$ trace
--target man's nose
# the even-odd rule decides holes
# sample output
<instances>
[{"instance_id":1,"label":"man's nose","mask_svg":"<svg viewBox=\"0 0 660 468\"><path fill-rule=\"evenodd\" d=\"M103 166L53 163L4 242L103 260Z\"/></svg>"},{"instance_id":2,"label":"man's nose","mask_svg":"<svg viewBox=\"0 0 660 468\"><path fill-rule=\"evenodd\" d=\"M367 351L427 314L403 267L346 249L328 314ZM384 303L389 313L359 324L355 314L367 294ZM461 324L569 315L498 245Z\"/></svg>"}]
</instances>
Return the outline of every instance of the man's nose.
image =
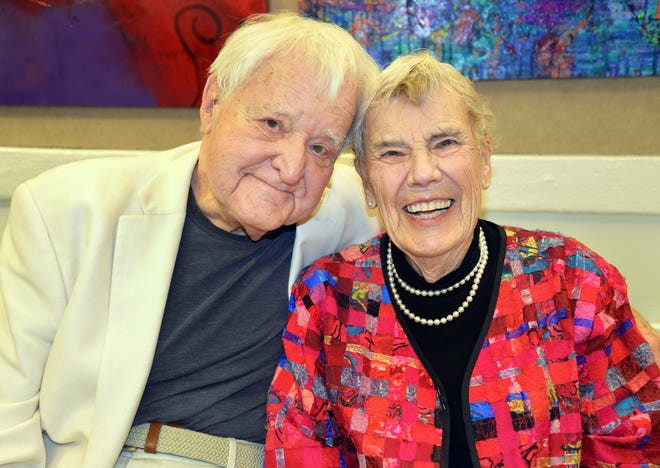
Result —
<instances>
[{"instance_id":1,"label":"man's nose","mask_svg":"<svg viewBox=\"0 0 660 468\"><path fill-rule=\"evenodd\" d=\"M278 154L273 160L273 166L280 171L280 179L288 185L292 186L298 184L303 177L306 159L306 145L302 138L292 135L280 142L280 146L278 150Z\"/></svg>"}]
</instances>

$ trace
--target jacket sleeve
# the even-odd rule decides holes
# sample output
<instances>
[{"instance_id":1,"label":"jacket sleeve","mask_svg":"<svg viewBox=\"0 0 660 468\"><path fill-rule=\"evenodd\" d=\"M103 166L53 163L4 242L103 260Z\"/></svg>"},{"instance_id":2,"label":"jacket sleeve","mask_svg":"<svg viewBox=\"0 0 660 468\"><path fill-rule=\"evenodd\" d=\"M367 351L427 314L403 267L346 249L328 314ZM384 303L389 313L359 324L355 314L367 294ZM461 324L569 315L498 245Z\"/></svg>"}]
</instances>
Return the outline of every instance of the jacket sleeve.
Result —
<instances>
[{"instance_id":1,"label":"jacket sleeve","mask_svg":"<svg viewBox=\"0 0 660 468\"><path fill-rule=\"evenodd\" d=\"M322 272L306 271L293 287L289 308L290 314L288 323L283 334L284 354L278 366L270 388L267 407L268 418L265 459L265 467L291 467L308 466L329 467L354 466L356 462L353 454L347 452L342 443L342 438L332 413L332 404L326 383L323 343L324 332L319 307L332 307L333 299L327 294L329 278Z\"/></svg>"},{"instance_id":2,"label":"jacket sleeve","mask_svg":"<svg viewBox=\"0 0 660 468\"><path fill-rule=\"evenodd\" d=\"M13 196L8 222L0 246L0 465L45 466L45 451L42 438L39 408L40 387L45 365L59 320L55 315L57 310L63 310L66 300L58 262L40 213L26 184L18 187Z\"/></svg>"},{"instance_id":3,"label":"jacket sleeve","mask_svg":"<svg viewBox=\"0 0 660 468\"><path fill-rule=\"evenodd\" d=\"M574 314L576 348L579 370L582 422L584 433L582 448L582 466L603 466L609 464L620 466L645 466L660 462L658 435L660 431L660 414L659 369L650 347L636 326L628 299L625 280L617 270L596 254L577 243L577 250L583 252L584 256L576 255L569 269L568 280L575 309Z\"/></svg>"}]
</instances>

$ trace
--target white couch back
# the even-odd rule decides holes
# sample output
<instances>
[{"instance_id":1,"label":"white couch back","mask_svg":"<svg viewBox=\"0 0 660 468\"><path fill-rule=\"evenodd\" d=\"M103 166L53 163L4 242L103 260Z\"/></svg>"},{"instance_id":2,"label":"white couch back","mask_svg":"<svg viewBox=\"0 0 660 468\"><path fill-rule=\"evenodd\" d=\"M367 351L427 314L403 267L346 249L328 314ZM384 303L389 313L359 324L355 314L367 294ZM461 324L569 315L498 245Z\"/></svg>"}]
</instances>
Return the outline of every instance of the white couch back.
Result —
<instances>
[{"instance_id":1,"label":"white couch back","mask_svg":"<svg viewBox=\"0 0 660 468\"><path fill-rule=\"evenodd\" d=\"M600 156L494 155L493 160L494 183L485 194L483 216L495 222L558 231L577 238L601 254L621 271L628 280L631 303L660 332L660 273L657 267L660 263L660 156ZM12 193L18 184L51 167L68 162L89 157L129 156L137 153L120 150L82 150L0 147L0 232L4 230Z\"/></svg>"}]
</instances>

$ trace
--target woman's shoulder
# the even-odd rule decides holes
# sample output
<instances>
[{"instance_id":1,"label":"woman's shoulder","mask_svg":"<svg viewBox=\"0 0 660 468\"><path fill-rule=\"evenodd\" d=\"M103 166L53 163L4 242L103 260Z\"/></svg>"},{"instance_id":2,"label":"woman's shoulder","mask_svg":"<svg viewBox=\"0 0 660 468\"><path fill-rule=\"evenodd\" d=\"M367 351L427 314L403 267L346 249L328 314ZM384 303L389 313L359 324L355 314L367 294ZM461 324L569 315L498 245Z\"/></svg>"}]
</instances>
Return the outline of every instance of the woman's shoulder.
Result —
<instances>
[{"instance_id":1,"label":"woman's shoulder","mask_svg":"<svg viewBox=\"0 0 660 468\"><path fill-rule=\"evenodd\" d=\"M363 242L354 244L335 252L319 258L302 270L301 277L319 276L338 277L355 277L358 271L365 271L374 268L380 268L380 244L382 233Z\"/></svg>"},{"instance_id":2,"label":"woman's shoulder","mask_svg":"<svg viewBox=\"0 0 660 468\"><path fill-rule=\"evenodd\" d=\"M554 231L539 229L532 229L516 226L502 225L506 238L506 249L508 253L517 252L523 258L543 257L549 260L563 260L569 267L578 266L592 270L610 269L612 267L601 255L579 240L569 235Z\"/></svg>"},{"instance_id":3,"label":"woman's shoulder","mask_svg":"<svg viewBox=\"0 0 660 468\"><path fill-rule=\"evenodd\" d=\"M320 258L313 262L311 266L322 268L345 265L349 265L362 266L366 261L369 265L374 259L378 260L380 255L380 244L382 233L363 242L353 244L340 250Z\"/></svg>"},{"instance_id":4,"label":"woman's shoulder","mask_svg":"<svg viewBox=\"0 0 660 468\"><path fill-rule=\"evenodd\" d=\"M527 228L518 226L506 225L502 225L506 238L507 249L524 247L528 248L533 247L540 251L546 251L550 249L559 247L566 248L584 250L591 250L579 240L561 232L534 228Z\"/></svg>"}]
</instances>

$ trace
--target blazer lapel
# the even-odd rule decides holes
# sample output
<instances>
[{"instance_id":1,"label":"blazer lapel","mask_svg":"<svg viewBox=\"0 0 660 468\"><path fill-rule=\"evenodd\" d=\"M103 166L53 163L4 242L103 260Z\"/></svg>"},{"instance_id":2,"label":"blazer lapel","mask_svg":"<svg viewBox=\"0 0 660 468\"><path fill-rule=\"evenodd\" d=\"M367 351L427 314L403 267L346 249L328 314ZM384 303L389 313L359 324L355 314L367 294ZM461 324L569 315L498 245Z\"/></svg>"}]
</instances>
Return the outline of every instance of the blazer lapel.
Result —
<instances>
[{"instance_id":1,"label":"blazer lapel","mask_svg":"<svg viewBox=\"0 0 660 468\"><path fill-rule=\"evenodd\" d=\"M94 419L85 466L94 466L95 461L118 456L132 424L152 363L186 212L186 204L192 171L197 159L197 150L193 149L190 154L173 161L140 190L137 196L144 213L123 215L119 219L116 235L106 339L99 372Z\"/></svg>"},{"instance_id":2,"label":"blazer lapel","mask_svg":"<svg viewBox=\"0 0 660 468\"><path fill-rule=\"evenodd\" d=\"M303 267L308 265L321 256L335 251L339 245L343 228L346 222L346 213L343 207L338 205L328 207L334 203L329 202L321 205L314 217L297 227L292 256L289 280L289 293L292 286Z\"/></svg>"},{"instance_id":3,"label":"blazer lapel","mask_svg":"<svg viewBox=\"0 0 660 468\"><path fill-rule=\"evenodd\" d=\"M325 192L314 216L304 223L298 226L293 252L289 281L289 289L296 279L301 269L318 258L358 242L363 242L381 231L375 210L368 210L364 201L364 190L361 182L353 166L353 157L348 154L343 154L337 161L334 169L333 178Z\"/></svg>"}]
</instances>

